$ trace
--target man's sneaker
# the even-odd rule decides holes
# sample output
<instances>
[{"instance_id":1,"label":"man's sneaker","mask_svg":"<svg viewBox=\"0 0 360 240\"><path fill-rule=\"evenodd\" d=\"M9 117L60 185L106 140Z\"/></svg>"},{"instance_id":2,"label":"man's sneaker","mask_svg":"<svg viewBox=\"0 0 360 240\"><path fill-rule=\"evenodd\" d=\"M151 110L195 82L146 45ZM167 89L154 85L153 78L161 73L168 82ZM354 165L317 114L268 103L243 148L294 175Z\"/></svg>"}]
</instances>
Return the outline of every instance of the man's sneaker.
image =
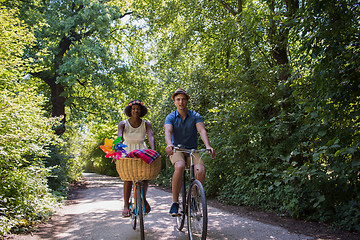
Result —
<instances>
[{"instance_id":1,"label":"man's sneaker","mask_svg":"<svg viewBox=\"0 0 360 240\"><path fill-rule=\"evenodd\" d=\"M172 205L169 213L174 217L177 217L181 215L178 213L179 206L179 203L174 202Z\"/></svg>"}]
</instances>

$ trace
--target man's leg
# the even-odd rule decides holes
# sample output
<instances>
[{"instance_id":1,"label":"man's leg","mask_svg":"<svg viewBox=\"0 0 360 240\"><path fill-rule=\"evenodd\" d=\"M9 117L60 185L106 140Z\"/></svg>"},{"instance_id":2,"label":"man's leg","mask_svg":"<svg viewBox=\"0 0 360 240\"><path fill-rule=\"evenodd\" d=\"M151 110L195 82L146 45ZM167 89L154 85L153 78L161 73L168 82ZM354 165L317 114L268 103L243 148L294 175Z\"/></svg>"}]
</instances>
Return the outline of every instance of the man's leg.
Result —
<instances>
[{"instance_id":1,"label":"man's leg","mask_svg":"<svg viewBox=\"0 0 360 240\"><path fill-rule=\"evenodd\" d=\"M175 154L171 157L171 160L173 164L175 169L172 180L172 185L173 203L169 213L174 217L178 216L179 202L178 204L179 193L181 189L181 185L184 171L185 171L185 163L183 159L183 155L180 155L174 156Z\"/></svg>"},{"instance_id":2,"label":"man's leg","mask_svg":"<svg viewBox=\"0 0 360 240\"><path fill-rule=\"evenodd\" d=\"M195 165L194 166L195 174L195 178L198 180L204 185L205 177L205 166L202 164L197 164Z\"/></svg>"},{"instance_id":3,"label":"man's leg","mask_svg":"<svg viewBox=\"0 0 360 240\"><path fill-rule=\"evenodd\" d=\"M172 180L172 186L173 202L178 202L179 193L181 189L181 187L183 175L185 168L185 162L183 161L176 161L174 165L175 169Z\"/></svg>"},{"instance_id":4,"label":"man's leg","mask_svg":"<svg viewBox=\"0 0 360 240\"><path fill-rule=\"evenodd\" d=\"M205 173L206 173L204 164L199 154L200 153L194 153L194 159L193 157L194 165L194 169L195 179L199 180L204 186L205 177Z\"/></svg>"}]
</instances>

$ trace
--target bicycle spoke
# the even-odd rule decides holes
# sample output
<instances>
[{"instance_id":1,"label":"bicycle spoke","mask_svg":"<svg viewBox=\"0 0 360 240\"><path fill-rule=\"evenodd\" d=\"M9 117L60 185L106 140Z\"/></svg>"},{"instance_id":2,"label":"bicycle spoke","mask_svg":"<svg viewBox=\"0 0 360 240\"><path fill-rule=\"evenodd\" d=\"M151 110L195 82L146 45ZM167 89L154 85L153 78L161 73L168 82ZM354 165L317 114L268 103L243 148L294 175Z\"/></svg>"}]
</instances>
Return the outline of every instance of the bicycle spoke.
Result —
<instances>
[{"instance_id":1,"label":"bicycle spoke","mask_svg":"<svg viewBox=\"0 0 360 240\"><path fill-rule=\"evenodd\" d=\"M130 211L130 215L132 228L135 230L136 228L136 214L135 205L132 200L131 198L130 201L129 205Z\"/></svg>"},{"instance_id":2,"label":"bicycle spoke","mask_svg":"<svg viewBox=\"0 0 360 240\"><path fill-rule=\"evenodd\" d=\"M191 201L190 205L191 209L191 226L193 235L197 236L201 236L203 227L203 220L202 215L203 217L202 210L202 204L199 200L198 192L198 188L196 188L197 192L191 197Z\"/></svg>"},{"instance_id":3,"label":"bicycle spoke","mask_svg":"<svg viewBox=\"0 0 360 240\"><path fill-rule=\"evenodd\" d=\"M189 208L188 213L188 227L190 239L205 239L207 232L207 212L206 199L204 193L203 187L199 181L194 181L194 182L191 188L191 194L190 199L188 199Z\"/></svg>"}]
</instances>

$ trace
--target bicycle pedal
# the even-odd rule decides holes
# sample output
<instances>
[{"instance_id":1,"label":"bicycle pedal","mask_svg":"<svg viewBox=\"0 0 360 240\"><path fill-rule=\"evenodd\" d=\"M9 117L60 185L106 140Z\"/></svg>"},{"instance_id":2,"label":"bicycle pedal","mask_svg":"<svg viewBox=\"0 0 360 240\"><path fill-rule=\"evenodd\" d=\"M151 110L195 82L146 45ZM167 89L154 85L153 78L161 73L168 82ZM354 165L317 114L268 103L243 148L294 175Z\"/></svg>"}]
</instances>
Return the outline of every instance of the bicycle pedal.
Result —
<instances>
[{"instance_id":1,"label":"bicycle pedal","mask_svg":"<svg viewBox=\"0 0 360 240\"><path fill-rule=\"evenodd\" d=\"M176 213L178 214L171 214L172 217L179 217L183 215L180 213Z\"/></svg>"}]
</instances>

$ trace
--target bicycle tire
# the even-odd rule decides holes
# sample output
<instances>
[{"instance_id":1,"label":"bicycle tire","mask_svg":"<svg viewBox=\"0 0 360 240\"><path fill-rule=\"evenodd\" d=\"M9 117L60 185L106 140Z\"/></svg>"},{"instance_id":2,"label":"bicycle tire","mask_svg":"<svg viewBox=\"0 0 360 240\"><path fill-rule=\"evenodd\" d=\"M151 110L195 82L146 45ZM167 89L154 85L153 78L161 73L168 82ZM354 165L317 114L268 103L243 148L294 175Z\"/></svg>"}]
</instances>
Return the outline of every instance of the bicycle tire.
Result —
<instances>
[{"instance_id":1,"label":"bicycle tire","mask_svg":"<svg viewBox=\"0 0 360 240\"><path fill-rule=\"evenodd\" d=\"M134 230L136 229L136 219L137 221L136 213L135 204L134 204L132 199L130 199L129 205L130 211L131 225Z\"/></svg>"},{"instance_id":2,"label":"bicycle tire","mask_svg":"<svg viewBox=\"0 0 360 240\"><path fill-rule=\"evenodd\" d=\"M183 229L185 220L186 212L186 184L186 175L184 171L183 181L182 179L182 185L179 198L179 212L181 215L177 217L176 218L177 228L180 232Z\"/></svg>"},{"instance_id":3,"label":"bicycle tire","mask_svg":"<svg viewBox=\"0 0 360 240\"><path fill-rule=\"evenodd\" d=\"M205 240L207 235L207 226L208 222L206 198L205 194L204 189L200 181L194 180L192 184L188 193L187 206L187 218L188 234L190 240L197 239Z\"/></svg>"},{"instance_id":4,"label":"bicycle tire","mask_svg":"<svg viewBox=\"0 0 360 240\"><path fill-rule=\"evenodd\" d=\"M143 191L142 187L138 186L138 213L140 228L141 240L143 240L145 239L144 226L144 208L145 210L144 203L144 198Z\"/></svg>"}]
</instances>

